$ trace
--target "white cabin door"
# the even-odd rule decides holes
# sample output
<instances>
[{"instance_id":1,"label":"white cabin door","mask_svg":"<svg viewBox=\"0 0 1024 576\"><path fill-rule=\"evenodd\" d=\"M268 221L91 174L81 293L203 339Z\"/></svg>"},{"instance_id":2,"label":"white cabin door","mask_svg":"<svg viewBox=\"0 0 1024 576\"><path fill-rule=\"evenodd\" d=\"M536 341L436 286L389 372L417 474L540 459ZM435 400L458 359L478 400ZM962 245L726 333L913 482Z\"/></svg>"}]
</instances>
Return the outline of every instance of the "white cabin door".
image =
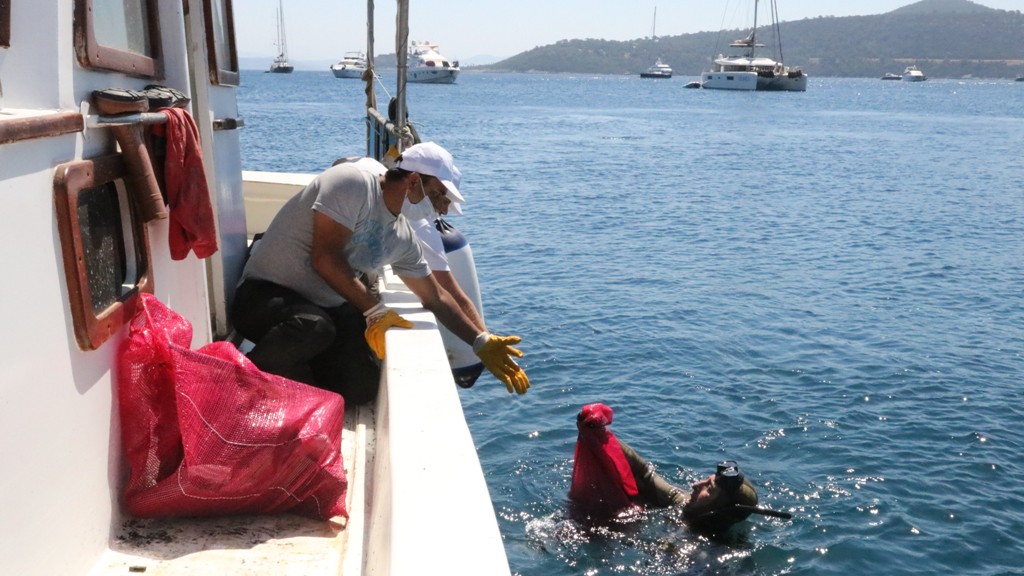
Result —
<instances>
[{"instance_id":1,"label":"white cabin door","mask_svg":"<svg viewBox=\"0 0 1024 576\"><path fill-rule=\"evenodd\" d=\"M193 112L201 135L205 167L217 221L219 249L208 261L208 274L211 320L215 338L224 338L230 331L228 312L245 259L247 242L242 183L239 132L243 125L236 102L236 90L239 83L239 72L234 32L232 0L183 0L189 46Z\"/></svg>"}]
</instances>

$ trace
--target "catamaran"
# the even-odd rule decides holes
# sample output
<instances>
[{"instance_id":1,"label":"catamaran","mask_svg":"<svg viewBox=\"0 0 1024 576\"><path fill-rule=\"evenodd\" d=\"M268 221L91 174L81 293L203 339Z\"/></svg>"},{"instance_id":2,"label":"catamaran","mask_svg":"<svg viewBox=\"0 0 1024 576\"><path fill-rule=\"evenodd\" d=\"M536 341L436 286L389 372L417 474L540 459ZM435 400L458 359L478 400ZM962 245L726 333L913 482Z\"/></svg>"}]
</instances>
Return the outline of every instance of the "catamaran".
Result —
<instances>
[{"instance_id":1,"label":"catamaran","mask_svg":"<svg viewBox=\"0 0 1024 576\"><path fill-rule=\"evenodd\" d=\"M744 38L733 41L729 47L743 49L739 55L719 55L715 58L712 69L702 74L701 87L709 89L773 91L805 91L807 86L807 76L800 68L786 66L782 61L781 48L781 41L777 42L779 61L769 57L756 55L756 50L766 46L757 41L758 1L755 0L753 26L749 34ZM776 40L779 40L776 0L771 0L772 29Z\"/></svg>"},{"instance_id":2,"label":"catamaran","mask_svg":"<svg viewBox=\"0 0 1024 576\"><path fill-rule=\"evenodd\" d=\"M251 237L260 232L281 202L302 187L312 175L243 172L239 132L245 125L235 98L240 82L233 14L256 9L255 3L225 0L118 2L83 0L0 1L0 219L8 238L2 256L8 285L2 342L4 358L0 425L4 472L0 477L0 557L8 574L333 574L511 574L499 528L436 320L394 276L385 273L379 286L385 301L415 323L415 329L389 332L380 395L371 407L345 407L340 443L347 486L344 516L326 520L288 514L165 518L133 517L123 505L128 473L123 439L145 431L121 428L118 363L135 314L149 294L190 324L191 348L234 345L228 313ZM188 167L202 165L209 209L217 250L208 256L172 254L187 211L164 202L170 179L181 175L165 155L182 153L152 144L160 137L179 143L170 126L187 118L195 124L195 137L188 136ZM358 154L380 158L392 146L403 147L404 122L393 123L377 110L372 77L367 88L367 140L351 143ZM408 32L408 0L400 0L396 54L404 55ZM398 77L399 110L404 111L404 77ZM219 467L203 469L205 479L216 481ZM219 389L230 396L234 381L225 378Z\"/></svg>"}]
</instances>

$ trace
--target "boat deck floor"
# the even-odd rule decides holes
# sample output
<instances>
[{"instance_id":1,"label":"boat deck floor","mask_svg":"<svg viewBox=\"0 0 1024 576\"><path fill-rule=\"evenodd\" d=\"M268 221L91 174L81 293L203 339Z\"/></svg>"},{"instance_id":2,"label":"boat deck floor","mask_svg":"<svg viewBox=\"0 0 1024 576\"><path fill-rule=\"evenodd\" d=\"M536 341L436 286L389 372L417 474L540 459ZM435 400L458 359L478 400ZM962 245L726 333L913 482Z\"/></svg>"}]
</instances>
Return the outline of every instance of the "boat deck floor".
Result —
<instances>
[{"instance_id":1,"label":"boat deck floor","mask_svg":"<svg viewBox=\"0 0 1024 576\"><path fill-rule=\"evenodd\" d=\"M342 449L348 483L346 502L349 517L322 521L290 514L266 516L235 516L199 518L126 519L112 536L109 548L92 574L97 576L135 574L168 576L206 574L230 574L240 576L284 575L309 576L324 574L358 575L362 572L363 539L366 516L367 488L372 486L374 411L371 407L347 407L342 440Z\"/></svg>"}]
</instances>

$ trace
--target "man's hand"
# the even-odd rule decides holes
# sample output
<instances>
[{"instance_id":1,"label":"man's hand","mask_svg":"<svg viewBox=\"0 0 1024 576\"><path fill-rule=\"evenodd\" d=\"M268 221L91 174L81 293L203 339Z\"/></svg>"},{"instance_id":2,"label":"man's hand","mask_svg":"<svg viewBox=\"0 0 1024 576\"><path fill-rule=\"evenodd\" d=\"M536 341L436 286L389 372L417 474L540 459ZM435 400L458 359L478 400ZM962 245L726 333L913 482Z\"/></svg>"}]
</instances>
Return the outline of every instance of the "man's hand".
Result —
<instances>
[{"instance_id":1,"label":"man's hand","mask_svg":"<svg viewBox=\"0 0 1024 576\"><path fill-rule=\"evenodd\" d=\"M393 326L404 328L412 328L412 323L402 317L393 310L385 308L382 302L363 313L366 318L367 328L365 332L365 338L370 347L378 358L383 360L386 354L385 335L386 330Z\"/></svg>"},{"instance_id":2,"label":"man's hand","mask_svg":"<svg viewBox=\"0 0 1024 576\"><path fill-rule=\"evenodd\" d=\"M530 386L529 380L525 373L512 357L523 357L523 352L511 346L520 342L521 338L517 336L497 336L485 332L478 335L473 345L473 349L484 365L495 377L504 382L509 393L525 394Z\"/></svg>"}]
</instances>

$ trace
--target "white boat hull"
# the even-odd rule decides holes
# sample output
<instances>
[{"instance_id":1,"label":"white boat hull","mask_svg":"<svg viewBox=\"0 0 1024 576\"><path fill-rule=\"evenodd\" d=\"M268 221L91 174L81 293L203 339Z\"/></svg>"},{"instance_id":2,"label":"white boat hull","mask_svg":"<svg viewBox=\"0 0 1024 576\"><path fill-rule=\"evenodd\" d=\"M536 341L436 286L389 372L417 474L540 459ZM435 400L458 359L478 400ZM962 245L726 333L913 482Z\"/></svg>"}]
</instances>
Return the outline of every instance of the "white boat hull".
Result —
<instances>
[{"instance_id":1,"label":"white boat hull","mask_svg":"<svg viewBox=\"0 0 1024 576\"><path fill-rule=\"evenodd\" d=\"M341 79L360 79L365 69L353 67L341 67L337 68L333 67L331 69L334 76Z\"/></svg>"},{"instance_id":2,"label":"white boat hull","mask_svg":"<svg viewBox=\"0 0 1024 576\"><path fill-rule=\"evenodd\" d=\"M702 82L702 88L710 89L731 90L738 90L753 91L757 89L757 74L754 72L709 72L704 74Z\"/></svg>"},{"instance_id":3,"label":"white boat hull","mask_svg":"<svg viewBox=\"0 0 1024 576\"><path fill-rule=\"evenodd\" d=\"M6 276L31 289L31 306L14 300L5 309L3 399L0 403L1 451L8 458L0 482L0 506L7 520L0 527L4 574L122 574L375 575L426 573L509 575L509 569L497 520L435 320L393 277L382 292L387 304L415 322L415 329L388 332L380 396L374 409L349 412L341 438L349 483L349 523L346 527L288 516L166 519L175 530L127 516L121 496L128 476L119 417L117 363L136 291L150 291L190 323L192 348L231 338L228 310L247 253L246 235L263 231L281 203L300 188L309 175L277 174L265 179L283 189L283 200L250 188L251 178L243 182L236 87L240 85L239 72L210 65L229 61L228 25L203 12L214 3L154 2L159 19L150 14L149 38L159 38L160 62L138 55L116 62L91 56L87 65L76 58L76 37L92 51L95 25L75 16L66 0L35 0L10 4L12 20L38 31L0 51L6 100L0 103L0 222L16 242L3 243ZM189 96L216 221L218 252L205 258L172 259L170 218L143 222L134 211L148 184L132 179L126 158L147 158L145 147L120 147L111 126L131 126L140 132L167 119L161 114L101 115L92 92L114 86L137 90L158 81ZM132 3L106 3L127 22L145 22ZM303 118L295 116L284 129L303 131ZM254 213L245 208L252 200L260 206ZM109 295L113 303L91 299ZM381 114L373 109L371 127ZM94 296L85 288L102 287Z\"/></svg>"},{"instance_id":4,"label":"white boat hull","mask_svg":"<svg viewBox=\"0 0 1024 576\"><path fill-rule=\"evenodd\" d=\"M807 76L801 73L780 75L764 76L754 72L746 71L744 72L709 72L704 74L701 87L709 89L758 91L806 91L807 83Z\"/></svg>"},{"instance_id":5,"label":"white boat hull","mask_svg":"<svg viewBox=\"0 0 1024 576\"><path fill-rule=\"evenodd\" d=\"M459 74L460 70L455 68L438 68L425 67L410 69L407 74L407 82L414 83L445 84L454 84Z\"/></svg>"}]
</instances>

